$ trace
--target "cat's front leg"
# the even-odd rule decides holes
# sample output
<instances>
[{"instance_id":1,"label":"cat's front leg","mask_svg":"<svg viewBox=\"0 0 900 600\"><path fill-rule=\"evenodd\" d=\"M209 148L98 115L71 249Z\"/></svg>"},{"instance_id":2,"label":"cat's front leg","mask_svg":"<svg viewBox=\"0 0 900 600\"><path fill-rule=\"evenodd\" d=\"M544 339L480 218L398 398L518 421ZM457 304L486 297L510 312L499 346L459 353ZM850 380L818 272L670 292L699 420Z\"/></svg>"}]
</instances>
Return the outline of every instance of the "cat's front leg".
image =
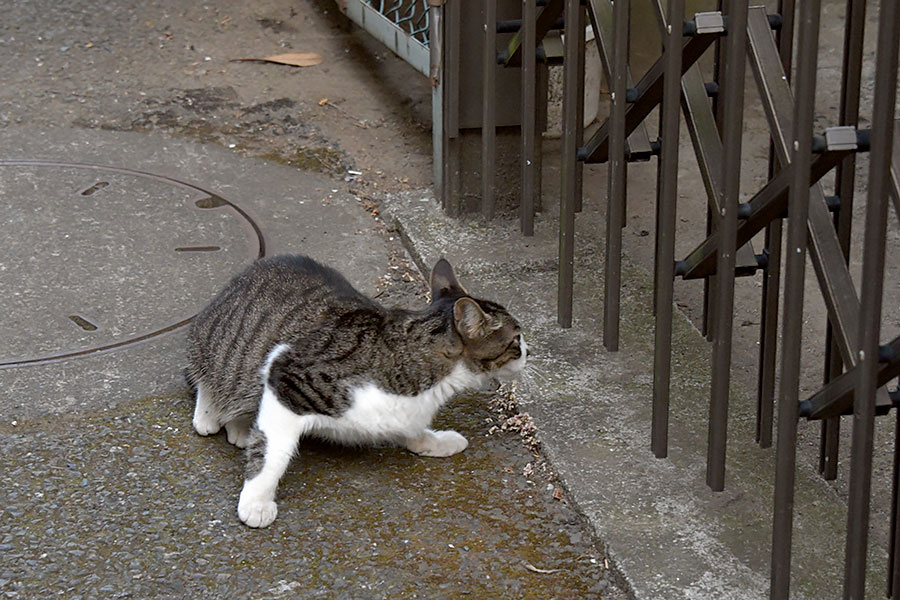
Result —
<instances>
[{"instance_id":1,"label":"cat's front leg","mask_svg":"<svg viewBox=\"0 0 900 600\"><path fill-rule=\"evenodd\" d=\"M429 429L425 429L421 434L413 438L406 439L406 447L411 451L422 456L441 457L446 457L461 452L468 446L468 442L465 437L456 432L451 430L441 431L436 431Z\"/></svg>"},{"instance_id":2,"label":"cat's front leg","mask_svg":"<svg viewBox=\"0 0 900 600\"><path fill-rule=\"evenodd\" d=\"M275 500L276 488L293 455L300 436L309 426L309 418L295 414L282 405L270 388L266 384L255 426L250 431L246 453L247 459L245 481L241 492L237 510L240 520L250 527L266 527L274 521L277 515L277 506Z\"/></svg>"}]
</instances>

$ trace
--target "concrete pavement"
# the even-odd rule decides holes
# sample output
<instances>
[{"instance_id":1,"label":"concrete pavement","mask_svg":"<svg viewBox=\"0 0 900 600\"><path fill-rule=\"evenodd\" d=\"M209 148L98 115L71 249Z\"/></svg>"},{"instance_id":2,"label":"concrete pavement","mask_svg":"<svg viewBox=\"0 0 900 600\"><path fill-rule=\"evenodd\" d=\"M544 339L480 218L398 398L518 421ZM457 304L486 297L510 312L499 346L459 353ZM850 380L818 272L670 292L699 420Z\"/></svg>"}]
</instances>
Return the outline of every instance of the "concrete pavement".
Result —
<instances>
[{"instance_id":1,"label":"concrete pavement","mask_svg":"<svg viewBox=\"0 0 900 600\"><path fill-rule=\"evenodd\" d=\"M557 490L558 484L532 467L536 460L514 431L500 427L508 415L492 410L492 394L466 395L438 416L439 426L456 428L470 439L468 451L449 459L425 459L396 448L351 449L306 442L280 486L280 518L266 530L246 529L234 514L244 458L222 435L202 439L191 430L192 401L181 378L185 320L202 307L225 281L260 253L303 252L337 266L364 291L397 304L422 304L424 283L405 260L398 240L355 197L335 187L332 178L237 155L227 149L133 133L9 128L0 130L0 203L5 218L0 278L6 299L4 364L0 368L0 481L5 495L0 517L0 591L9 598L460 598L622 598L583 518Z\"/></svg>"}]
</instances>

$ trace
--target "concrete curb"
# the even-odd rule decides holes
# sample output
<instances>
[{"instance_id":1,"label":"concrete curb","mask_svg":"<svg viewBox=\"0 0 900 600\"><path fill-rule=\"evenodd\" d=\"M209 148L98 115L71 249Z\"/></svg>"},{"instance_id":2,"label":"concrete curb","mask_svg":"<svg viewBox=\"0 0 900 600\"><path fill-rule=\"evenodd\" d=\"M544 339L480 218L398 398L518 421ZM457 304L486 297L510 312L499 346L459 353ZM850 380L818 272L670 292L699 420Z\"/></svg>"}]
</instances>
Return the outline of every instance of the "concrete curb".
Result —
<instances>
[{"instance_id":1,"label":"concrete curb","mask_svg":"<svg viewBox=\"0 0 900 600\"><path fill-rule=\"evenodd\" d=\"M445 218L427 191L387 197L383 214L395 223L415 261L425 273L439 256L447 256L470 291L503 303L522 323L535 354L528 373L519 386L519 404L533 416L544 451L587 518L634 597L639 600L715 598L733 600L767 598L775 451L760 449L753 440L755 401L750 390L732 389L726 492L712 493L705 484L706 424L710 348L685 317L678 312L675 325L669 459L657 460L649 450L650 402L652 387L652 277L625 259L623 267L622 351L610 354L602 348L602 254L592 245L576 251L575 327L564 331L556 325L556 226L546 215L540 215L535 238L522 238L515 221L498 219L489 224ZM837 494L811 470L800 466L796 494L793 599L836 597L833 574L842 572L846 507ZM886 553L874 548L870 556L869 596L880 598ZM593 239L601 229L587 217L579 219L577 239Z\"/></svg>"}]
</instances>

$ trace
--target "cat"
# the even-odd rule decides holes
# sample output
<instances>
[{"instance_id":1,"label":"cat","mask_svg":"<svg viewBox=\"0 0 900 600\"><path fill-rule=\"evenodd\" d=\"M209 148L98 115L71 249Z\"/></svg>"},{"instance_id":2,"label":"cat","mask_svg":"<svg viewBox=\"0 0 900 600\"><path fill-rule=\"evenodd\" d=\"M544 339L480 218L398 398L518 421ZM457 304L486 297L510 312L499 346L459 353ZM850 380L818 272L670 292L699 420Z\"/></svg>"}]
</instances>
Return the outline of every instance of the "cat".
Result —
<instances>
[{"instance_id":1,"label":"cat","mask_svg":"<svg viewBox=\"0 0 900 600\"><path fill-rule=\"evenodd\" d=\"M241 521L251 527L268 527L277 516L275 491L302 437L308 435L348 444L395 443L423 456L446 457L465 450L469 442L456 431L434 431L428 427L438 409L460 391L479 388L494 378L514 378L524 370L528 349L518 323L500 304L471 297L458 281L450 262L441 258L430 275L431 303L420 311L384 307L356 290L340 273L305 256L282 256L259 259L238 276L194 319L188 333L186 378L197 393L192 425L199 435L213 435L224 425L229 442L246 450L245 480L236 511Z\"/></svg>"}]
</instances>

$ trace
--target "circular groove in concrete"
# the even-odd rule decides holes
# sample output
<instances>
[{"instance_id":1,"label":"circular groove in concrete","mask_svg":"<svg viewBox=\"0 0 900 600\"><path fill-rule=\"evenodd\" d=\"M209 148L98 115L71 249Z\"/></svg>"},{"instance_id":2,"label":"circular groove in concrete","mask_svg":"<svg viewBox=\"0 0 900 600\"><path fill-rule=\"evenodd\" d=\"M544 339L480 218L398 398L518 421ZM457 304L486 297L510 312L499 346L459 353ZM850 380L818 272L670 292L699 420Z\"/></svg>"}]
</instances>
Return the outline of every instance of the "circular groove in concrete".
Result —
<instances>
[{"instance_id":1,"label":"circular groove in concrete","mask_svg":"<svg viewBox=\"0 0 900 600\"><path fill-rule=\"evenodd\" d=\"M20 159L0 159L0 206L6 222L0 257L0 282L6 314L0 321L0 338L5 340L0 369L45 363L122 348L183 327L227 280L251 261L266 254L265 239L259 225L238 205L200 186L153 173L103 165Z\"/></svg>"}]
</instances>

